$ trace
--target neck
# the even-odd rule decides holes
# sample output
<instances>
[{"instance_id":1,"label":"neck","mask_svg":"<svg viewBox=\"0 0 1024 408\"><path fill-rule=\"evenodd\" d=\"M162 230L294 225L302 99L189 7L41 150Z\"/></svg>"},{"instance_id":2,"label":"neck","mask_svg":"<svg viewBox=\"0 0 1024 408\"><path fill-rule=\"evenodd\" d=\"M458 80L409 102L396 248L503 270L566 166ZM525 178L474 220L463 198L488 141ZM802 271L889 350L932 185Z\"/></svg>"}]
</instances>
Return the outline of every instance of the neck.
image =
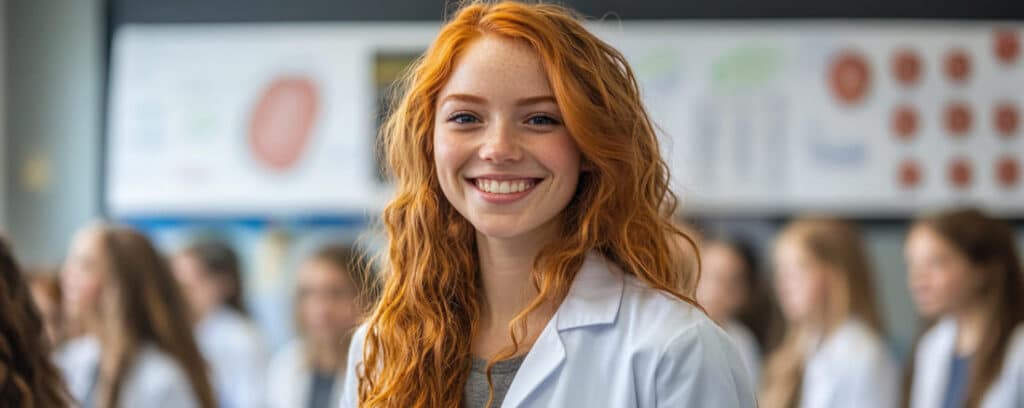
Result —
<instances>
[{"instance_id":1,"label":"neck","mask_svg":"<svg viewBox=\"0 0 1024 408\"><path fill-rule=\"evenodd\" d=\"M481 346L478 350L483 355L489 355L499 343L512 342L508 337L508 326L515 316L524 310L538 294L531 281L534 263L543 247L550 242L553 232L553 225L548 225L523 236L509 239L488 237L478 233L477 238L477 247L480 265L480 272L483 289L483 309L476 342ZM553 305L544 305L530 314L528 321L527 334L528 338L519 338L521 344L530 345L532 337L536 336L554 313Z\"/></svg>"},{"instance_id":2,"label":"neck","mask_svg":"<svg viewBox=\"0 0 1024 408\"><path fill-rule=\"evenodd\" d=\"M953 314L957 322L956 354L963 356L972 355L978 348L985 333L989 318L985 312L985 309L979 302Z\"/></svg>"},{"instance_id":3,"label":"neck","mask_svg":"<svg viewBox=\"0 0 1024 408\"><path fill-rule=\"evenodd\" d=\"M347 336L339 341L307 339L306 344L306 354L310 365L315 371L323 373L339 372L343 369L346 362L346 353L351 340L351 336Z\"/></svg>"}]
</instances>

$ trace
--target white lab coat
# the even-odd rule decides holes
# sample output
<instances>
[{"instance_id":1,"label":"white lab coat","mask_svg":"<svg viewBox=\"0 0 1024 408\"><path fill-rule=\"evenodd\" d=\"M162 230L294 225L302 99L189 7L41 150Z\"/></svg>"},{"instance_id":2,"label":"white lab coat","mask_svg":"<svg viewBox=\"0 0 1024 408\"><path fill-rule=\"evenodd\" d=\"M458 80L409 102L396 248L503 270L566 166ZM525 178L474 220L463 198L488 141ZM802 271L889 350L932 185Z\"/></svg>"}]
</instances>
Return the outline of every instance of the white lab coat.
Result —
<instances>
[{"instance_id":1,"label":"white lab coat","mask_svg":"<svg viewBox=\"0 0 1024 408\"><path fill-rule=\"evenodd\" d=\"M313 373L306 359L303 345L300 340L295 340L287 345L275 355L270 364L268 372L267 401L268 405L273 408L283 408L304 407L308 405L310 397L309 393L312 385ZM333 386L329 406L334 407L340 403L342 389L344 385L343 373L339 373Z\"/></svg>"},{"instance_id":2,"label":"white lab coat","mask_svg":"<svg viewBox=\"0 0 1024 408\"><path fill-rule=\"evenodd\" d=\"M880 408L896 407L899 402L899 378L897 365L880 336L865 324L852 318L840 326L826 339L815 346L805 365L801 395L801 406L805 408L861 408L865 407Z\"/></svg>"},{"instance_id":3,"label":"white lab coat","mask_svg":"<svg viewBox=\"0 0 1024 408\"><path fill-rule=\"evenodd\" d=\"M119 396L119 406L127 408L141 407L152 408L191 408L200 406L183 367L154 345L144 345L136 357L134 364L126 375ZM93 384L95 371L98 366L101 352L98 340L90 335L68 341L56 354L56 361L63 374L71 395L77 401L82 402ZM92 397L98 396L98 389Z\"/></svg>"},{"instance_id":4,"label":"white lab coat","mask_svg":"<svg viewBox=\"0 0 1024 408\"><path fill-rule=\"evenodd\" d=\"M266 371L268 358L261 337L256 329L246 318L235 311L226 307L221 307L212 312L198 324L195 330L195 337L200 350L210 369L211 377L219 408L250 408L262 406Z\"/></svg>"},{"instance_id":5,"label":"white lab coat","mask_svg":"<svg viewBox=\"0 0 1024 408\"><path fill-rule=\"evenodd\" d=\"M718 408L755 407L755 397L749 376L733 343L721 329L696 307L647 286L598 255L591 252L580 269L567 296L529 351L510 386L501 407L713 407ZM355 366L361 362L366 325L354 334L350 351L342 407L355 407L357 402Z\"/></svg>"},{"instance_id":6,"label":"white lab coat","mask_svg":"<svg viewBox=\"0 0 1024 408\"><path fill-rule=\"evenodd\" d=\"M937 408L942 405L948 381L951 360L954 356L957 331L957 325L954 318L946 317L924 334L920 340L915 357L915 367L911 393L911 408ZM982 408L995 408L1024 407L1024 325L1019 325L1014 331L1008 345L1001 372L987 391L981 405Z\"/></svg>"},{"instance_id":7,"label":"white lab coat","mask_svg":"<svg viewBox=\"0 0 1024 408\"><path fill-rule=\"evenodd\" d=\"M731 320L722 325L723 329L730 338L734 341L740 354L740 357L751 376L751 382L755 389L758 387L761 367L761 355L759 347L755 337L749 329L741 323Z\"/></svg>"}]
</instances>

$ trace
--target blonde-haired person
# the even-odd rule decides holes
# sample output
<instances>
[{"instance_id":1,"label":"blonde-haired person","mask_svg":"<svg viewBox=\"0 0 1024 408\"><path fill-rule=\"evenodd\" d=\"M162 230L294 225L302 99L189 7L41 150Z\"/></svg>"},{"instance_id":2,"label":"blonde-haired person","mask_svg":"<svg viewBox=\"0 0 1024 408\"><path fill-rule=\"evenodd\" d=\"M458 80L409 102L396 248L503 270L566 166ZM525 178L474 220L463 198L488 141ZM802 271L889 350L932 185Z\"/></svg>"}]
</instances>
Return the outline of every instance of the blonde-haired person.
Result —
<instances>
[{"instance_id":1,"label":"blonde-haired person","mask_svg":"<svg viewBox=\"0 0 1024 408\"><path fill-rule=\"evenodd\" d=\"M76 320L85 331L85 335L67 342L60 352L58 360L72 394L84 407L97 408L127 407L166 408L214 407L215 403L206 368L193 337L183 297L165 261L145 236L127 227L98 224L82 228L73 238L62 276L62 289L66 297L65 306L69 319Z\"/></svg>"},{"instance_id":2,"label":"blonde-haired person","mask_svg":"<svg viewBox=\"0 0 1024 408\"><path fill-rule=\"evenodd\" d=\"M273 357L268 370L267 403L274 408L304 407L311 408L336 408L340 401L345 372L347 353L354 330L362 320L365 310L373 298L374 278L358 250L351 246L332 244L320 248L304 261L298 272L295 305L295 323L299 337L287 345Z\"/></svg>"},{"instance_id":3,"label":"blonde-haired person","mask_svg":"<svg viewBox=\"0 0 1024 408\"><path fill-rule=\"evenodd\" d=\"M918 219L912 226L905 248L908 267L908 282L919 312L927 319L938 321L923 334L916 346L909 406L917 408L961 407L980 408L1024 407L1024 277L1012 230L1009 226L975 209L956 209L929 215Z\"/></svg>"},{"instance_id":4,"label":"blonde-haired person","mask_svg":"<svg viewBox=\"0 0 1024 408\"><path fill-rule=\"evenodd\" d=\"M884 342L872 282L873 271L857 227L842 221L823 218L802 218L789 223L778 236L774 249L775 287L786 324L783 341L766 359L759 402L766 408L791 407L797 406L810 408L863 407L883 408L896 406L898 402L898 382L897 367Z\"/></svg>"},{"instance_id":5,"label":"blonde-haired person","mask_svg":"<svg viewBox=\"0 0 1024 408\"><path fill-rule=\"evenodd\" d=\"M406 79L403 95L382 131L397 193L381 215L389 239L383 293L367 323L353 336L342 407L598 407L754 407L751 381L731 341L679 288L683 287L671 234L680 234L671 217L675 204L654 131L641 102L637 83L623 55L588 32L570 11L554 4L470 3L456 12Z\"/></svg>"}]
</instances>

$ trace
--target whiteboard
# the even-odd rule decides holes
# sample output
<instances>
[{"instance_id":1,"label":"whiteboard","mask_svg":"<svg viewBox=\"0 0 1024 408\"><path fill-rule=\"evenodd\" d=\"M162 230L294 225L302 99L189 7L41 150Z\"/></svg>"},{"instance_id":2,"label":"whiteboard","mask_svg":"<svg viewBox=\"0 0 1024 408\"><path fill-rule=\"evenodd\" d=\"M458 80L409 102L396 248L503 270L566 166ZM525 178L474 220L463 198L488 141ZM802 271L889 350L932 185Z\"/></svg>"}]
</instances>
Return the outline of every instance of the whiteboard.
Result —
<instances>
[{"instance_id":1,"label":"whiteboard","mask_svg":"<svg viewBox=\"0 0 1024 408\"><path fill-rule=\"evenodd\" d=\"M1019 114L1024 104L1024 57L1020 57L1020 23L878 21L824 22L592 22L592 30L625 53L638 77L646 104L657 127L675 189L691 212L714 214L825 211L852 215L911 214L926 208L960 203L981 204L1000 214L1024 215L1024 188L1020 169L1024 154L1024 135ZM152 25L127 26L116 31L112 53L107 203L115 214L199 213L285 214L311 212L377 212L391 192L376 172L373 152L381 55L414 54L426 48L438 29L437 24L334 24ZM287 120L266 124L275 110ZM296 135L276 143L275 134Z\"/></svg>"}]
</instances>

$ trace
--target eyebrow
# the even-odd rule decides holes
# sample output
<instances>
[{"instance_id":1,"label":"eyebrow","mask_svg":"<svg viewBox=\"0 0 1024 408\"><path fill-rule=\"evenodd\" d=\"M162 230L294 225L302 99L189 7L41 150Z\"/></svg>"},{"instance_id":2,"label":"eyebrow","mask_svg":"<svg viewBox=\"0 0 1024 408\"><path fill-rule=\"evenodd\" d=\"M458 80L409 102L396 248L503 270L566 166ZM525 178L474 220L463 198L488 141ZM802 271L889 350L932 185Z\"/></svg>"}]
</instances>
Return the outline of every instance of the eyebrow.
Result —
<instances>
[{"instance_id":1,"label":"eyebrow","mask_svg":"<svg viewBox=\"0 0 1024 408\"><path fill-rule=\"evenodd\" d=\"M540 95L520 99L516 101L515 106L525 106L548 102L552 103L557 105L557 101L552 95ZM449 94L442 99L442 104L450 99L454 100L458 100L471 103L484 104L487 102L485 98L479 96L467 94Z\"/></svg>"}]
</instances>

